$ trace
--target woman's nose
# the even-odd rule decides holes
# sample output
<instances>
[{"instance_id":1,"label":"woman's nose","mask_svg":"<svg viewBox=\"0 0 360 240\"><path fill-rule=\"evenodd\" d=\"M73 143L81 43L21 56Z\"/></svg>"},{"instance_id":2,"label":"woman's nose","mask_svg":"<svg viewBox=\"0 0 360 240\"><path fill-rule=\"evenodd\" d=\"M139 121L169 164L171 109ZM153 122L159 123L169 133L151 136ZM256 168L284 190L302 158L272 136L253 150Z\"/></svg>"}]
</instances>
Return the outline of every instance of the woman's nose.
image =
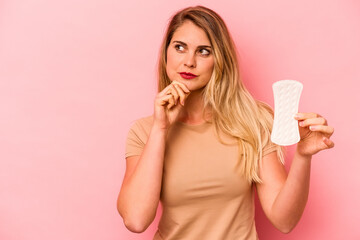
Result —
<instances>
[{"instance_id":1,"label":"woman's nose","mask_svg":"<svg viewBox=\"0 0 360 240\"><path fill-rule=\"evenodd\" d=\"M187 54L184 60L184 65L190 68L194 68L196 67L196 63L195 54L193 53L189 53L191 52L187 53Z\"/></svg>"}]
</instances>

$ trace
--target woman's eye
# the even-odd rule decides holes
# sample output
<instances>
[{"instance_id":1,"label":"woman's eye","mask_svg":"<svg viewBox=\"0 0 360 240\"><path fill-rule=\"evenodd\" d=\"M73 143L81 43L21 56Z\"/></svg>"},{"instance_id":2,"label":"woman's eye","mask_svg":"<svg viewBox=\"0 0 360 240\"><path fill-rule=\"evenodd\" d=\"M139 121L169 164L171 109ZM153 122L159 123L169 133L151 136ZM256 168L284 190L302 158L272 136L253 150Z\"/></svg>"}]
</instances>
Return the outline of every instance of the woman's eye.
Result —
<instances>
[{"instance_id":1,"label":"woman's eye","mask_svg":"<svg viewBox=\"0 0 360 240\"><path fill-rule=\"evenodd\" d=\"M175 49L179 51L184 51L184 47L181 45L175 45Z\"/></svg>"},{"instance_id":2,"label":"woman's eye","mask_svg":"<svg viewBox=\"0 0 360 240\"><path fill-rule=\"evenodd\" d=\"M210 51L207 49L201 49L199 50L200 54L205 56L210 55Z\"/></svg>"}]
</instances>

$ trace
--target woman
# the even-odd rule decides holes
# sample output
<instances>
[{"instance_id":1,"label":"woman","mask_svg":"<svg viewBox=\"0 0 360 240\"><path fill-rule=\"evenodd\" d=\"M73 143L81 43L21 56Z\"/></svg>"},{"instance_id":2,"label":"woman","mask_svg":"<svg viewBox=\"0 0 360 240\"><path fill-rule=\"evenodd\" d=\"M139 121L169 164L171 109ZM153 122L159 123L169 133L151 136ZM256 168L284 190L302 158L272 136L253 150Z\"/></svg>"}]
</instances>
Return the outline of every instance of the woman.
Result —
<instances>
[{"instance_id":1,"label":"woman","mask_svg":"<svg viewBox=\"0 0 360 240\"><path fill-rule=\"evenodd\" d=\"M290 232L298 222L306 205L309 188L311 157L318 151L334 147L334 143L329 139L333 132L333 128L328 126L324 118L314 113L297 113L296 118L299 122L301 139L297 146L289 174L284 170L282 148L272 143L270 138L273 116L271 108L265 104L253 99L239 79L238 63L234 45L226 26L220 16L208 8L198 6L184 9L175 14L170 22L162 45L159 62L159 92L155 99L154 114L137 120L129 131L126 148L126 171L118 200L118 210L127 228L133 232L144 232L154 219L159 201L163 204L163 213L154 239L205 239L209 240L258 239L254 221L254 187L256 187L262 208L268 218L276 228L285 233Z\"/></svg>"}]
</instances>

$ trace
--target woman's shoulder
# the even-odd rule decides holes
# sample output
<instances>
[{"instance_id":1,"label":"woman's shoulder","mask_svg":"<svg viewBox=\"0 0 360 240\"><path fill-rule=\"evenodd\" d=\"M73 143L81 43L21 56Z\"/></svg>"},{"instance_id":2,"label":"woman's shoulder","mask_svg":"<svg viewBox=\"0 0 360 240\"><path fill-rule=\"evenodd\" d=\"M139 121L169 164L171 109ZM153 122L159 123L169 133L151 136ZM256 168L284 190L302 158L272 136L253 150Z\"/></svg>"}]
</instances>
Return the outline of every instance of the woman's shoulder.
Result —
<instances>
[{"instance_id":1,"label":"woman's shoulder","mask_svg":"<svg viewBox=\"0 0 360 240\"><path fill-rule=\"evenodd\" d=\"M147 116L141 117L136 119L132 121L131 128L134 129L138 129L145 130L146 132L150 131L151 128L153 123L153 115L149 115Z\"/></svg>"},{"instance_id":2,"label":"woman's shoulder","mask_svg":"<svg viewBox=\"0 0 360 240\"><path fill-rule=\"evenodd\" d=\"M150 133L152 124L152 116L146 116L144 117L138 118L132 121L131 122L131 126L128 132L126 140L126 150L125 157L127 157L135 155L141 155L143 149L146 143Z\"/></svg>"},{"instance_id":3,"label":"woman's shoulder","mask_svg":"<svg viewBox=\"0 0 360 240\"><path fill-rule=\"evenodd\" d=\"M153 121L153 115L150 115L146 116L136 119L136 122L141 123L139 124L152 125Z\"/></svg>"}]
</instances>

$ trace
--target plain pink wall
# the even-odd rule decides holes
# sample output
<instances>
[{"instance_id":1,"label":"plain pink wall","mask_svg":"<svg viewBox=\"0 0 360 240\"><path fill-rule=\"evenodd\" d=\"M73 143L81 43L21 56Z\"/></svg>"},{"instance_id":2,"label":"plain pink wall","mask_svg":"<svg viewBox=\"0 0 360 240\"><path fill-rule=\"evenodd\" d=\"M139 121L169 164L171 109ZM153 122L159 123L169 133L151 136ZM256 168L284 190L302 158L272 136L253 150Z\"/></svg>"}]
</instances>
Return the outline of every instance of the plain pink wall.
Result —
<instances>
[{"instance_id":1,"label":"plain pink wall","mask_svg":"<svg viewBox=\"0 0 360 240\"><path fill-rule=\"evenodd\" d=\"M144 234L133 234L124 227L116 208L116 200L125 170L124 147L126 135L133 120L152 113L156 87L155 71L158 51L168 19L176 10L190 5L203 4L217 11L225 20L238 47L245 84L256 97L273 105L271 83L283 79L296 79L305 84L299 111L314 111L324 115L335 129L333 137L335 148L317 155L313 159L309 202L302 219L294 231L287 235L279 233L264 216L258 204L256 220L260 239L311 239L360 239L360 213L358 204L360 200L360 163L357 149L360 145L359 115L360 59L360 4L357 0L249 1L164 1L66 0L58 1L36 0L31 1L1 0L0 5L0 240L127 239L151 239L161 212L151 226ZM288 156L295 150L290 146Z\"/></svg>"}]
</instances>

